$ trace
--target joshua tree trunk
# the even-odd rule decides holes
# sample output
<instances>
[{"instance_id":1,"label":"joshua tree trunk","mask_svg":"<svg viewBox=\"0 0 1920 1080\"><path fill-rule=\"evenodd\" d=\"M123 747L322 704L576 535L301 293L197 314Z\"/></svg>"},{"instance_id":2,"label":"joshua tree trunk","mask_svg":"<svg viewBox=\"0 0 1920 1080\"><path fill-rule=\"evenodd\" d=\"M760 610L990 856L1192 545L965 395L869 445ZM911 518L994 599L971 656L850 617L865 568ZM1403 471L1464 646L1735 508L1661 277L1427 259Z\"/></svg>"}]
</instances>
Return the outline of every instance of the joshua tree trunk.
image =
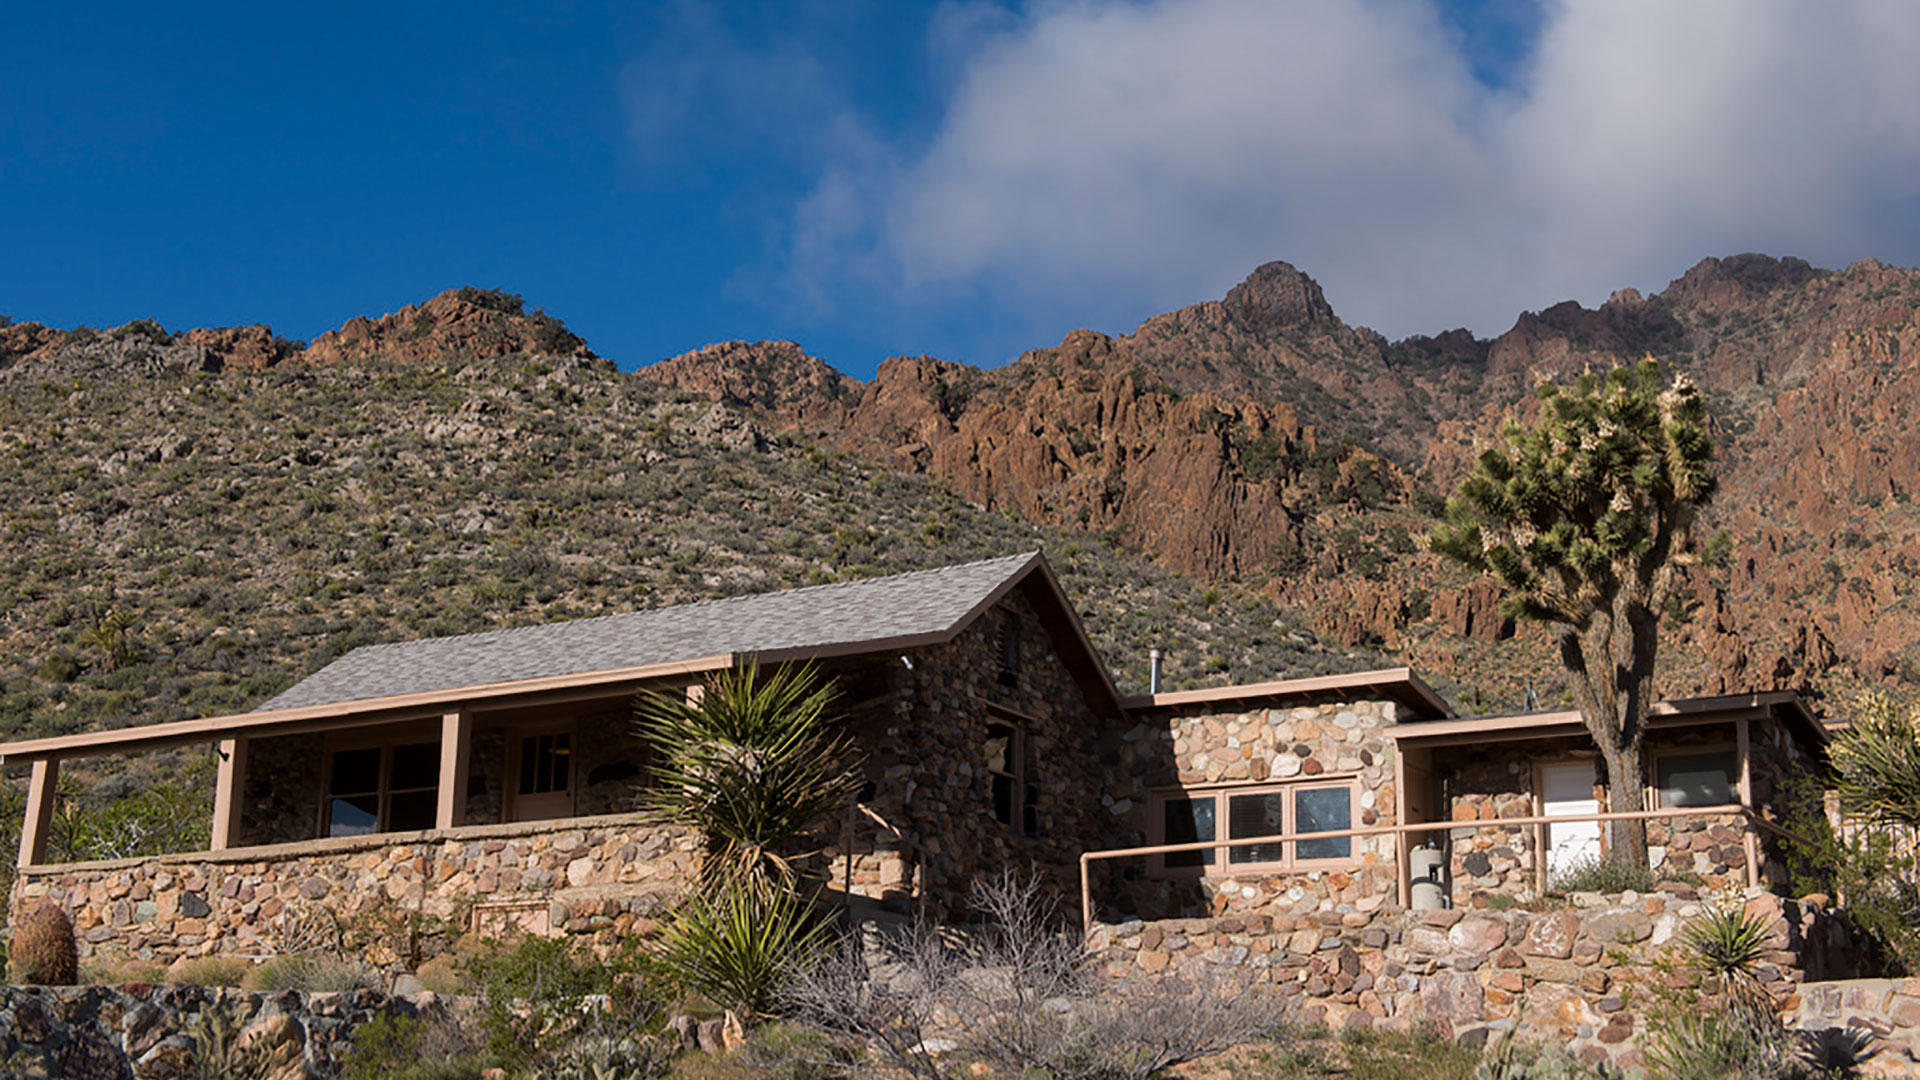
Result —
<instances>
[{"instance_id":1,"label":"joshua tree trunk","mask_svg":"<svg viewBox=\"0 0 1920 1080\"><path fill-rule=\"evenodd\" d=\"M1609 812L1632 812L1644 809L1645 780L1643 754L1646 715L1651 702L1652 677L1657 646L1657 619L1649 605L1622 591L1607 608L1596 611L1585 628L1563 627L1557 637L1564 663L1570 674L1575 700L1587 728L1597 744L1606 771L1607 803ZM1642 869L1648 868L1645 820L1617 820L1609 823L1609 859Z\"/></svg>"}]
</instances>

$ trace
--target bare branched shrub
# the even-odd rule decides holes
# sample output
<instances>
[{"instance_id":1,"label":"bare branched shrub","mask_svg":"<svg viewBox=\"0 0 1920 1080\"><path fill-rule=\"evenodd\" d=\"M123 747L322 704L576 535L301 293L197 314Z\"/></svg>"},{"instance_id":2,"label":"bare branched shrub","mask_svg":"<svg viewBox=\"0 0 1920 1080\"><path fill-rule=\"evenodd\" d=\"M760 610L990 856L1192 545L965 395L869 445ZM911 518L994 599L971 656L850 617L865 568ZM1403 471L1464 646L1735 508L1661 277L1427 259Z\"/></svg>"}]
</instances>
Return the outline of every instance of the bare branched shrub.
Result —
<instances>
[{"instance_id":1,"label":"bare branched shrub","mask_svg":"<svg viewBox=\"0 0 1920 1080\"><path fill-rule=\"evenodd\" d=\"M1279 1025L1279 1006L1247 971L1209 967L1191 977L1106 977L1036 880L1006 874L975 889L975 909L986 921L978 930L955 934L922 923L895 942L851 941L793 981L786 1002L803 1020L866 1042L877 1065L926 1080L943 1076L940 1057L950 1053L985 1061L1014 1076L1041 1069L1055 1080L1142 1080L1162 1069L1269 1035Z\"/></svg>"}]
</instances>

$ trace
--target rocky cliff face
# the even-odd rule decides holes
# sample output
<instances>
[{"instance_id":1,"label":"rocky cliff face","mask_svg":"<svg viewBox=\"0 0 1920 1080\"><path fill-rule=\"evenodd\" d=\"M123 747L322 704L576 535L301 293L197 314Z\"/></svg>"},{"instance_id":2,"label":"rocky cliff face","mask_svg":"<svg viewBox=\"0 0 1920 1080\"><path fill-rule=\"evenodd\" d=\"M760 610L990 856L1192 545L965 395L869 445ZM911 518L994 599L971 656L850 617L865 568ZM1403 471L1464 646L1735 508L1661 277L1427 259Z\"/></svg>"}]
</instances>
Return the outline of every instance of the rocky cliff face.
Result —
<instances>
[{"instance_id":1,"label":"rocky cliff face","mask_svg":"<svg viewBox=\"0 0 1920 1080\"><path fill-rule=\"evenodd\" d=\"M1119 338L1083 331L990 372L922 357L888 360L870 384L853 383L789 343L717 346L649 368L642 375L833 434L843 447L912 471L946 476L977 501L1050 523L1114 530L1167 564L1211 578L1249 580L1314 613L1316 628L1344 642L1386 645L1433 669L1510 694L1530 675L1551 693L1556 668L1541 632L1500 618L1493 586L1461 577L1417 549L1429 512L1470 466L1476 445L1525 408L1534 382L1650 352L1685 370L1709 391L1723 448L1723 497L1704 523L1713 563L1695 573L1687 618L1674 624L1662 692L1727 692L1788 686L1837 689L1894 677L1920 685L1920 621L1907 584L1920 560L1920 524L1910 500L1920 481L1920 435L1912 420L1920 387L1920 273L1866 261L1833 273L1790 258L1743 255L1704 261L1651 297L1624 288L1595 310L1570 302L1521 315L1509 331L1488 342L1461 331L1394 342L1340 320L1313 279L1283 262L1262 266L1223 298L1154 317Z\"/></svg>"}]
</instances>

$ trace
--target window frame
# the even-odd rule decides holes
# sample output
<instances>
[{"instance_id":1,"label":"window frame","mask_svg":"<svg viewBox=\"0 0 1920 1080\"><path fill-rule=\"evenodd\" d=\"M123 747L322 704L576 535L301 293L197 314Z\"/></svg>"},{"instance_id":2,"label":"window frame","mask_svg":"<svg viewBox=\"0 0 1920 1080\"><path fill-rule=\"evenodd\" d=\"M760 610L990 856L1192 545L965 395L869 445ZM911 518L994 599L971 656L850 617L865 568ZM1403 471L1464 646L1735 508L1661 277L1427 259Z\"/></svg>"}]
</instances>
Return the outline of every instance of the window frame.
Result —
<instances>
[{"instance_id":1,"label":"window frame","mask_svg":"<svg viewBox=\"0 0 1920 1080\"><path fill-rule=\"evenodd\" d=\"M1349 829L1359 828L1360 790L1358 773L1352 772L1263 781L1207 784L1157 789L1148 793L1148 845L1158 846L1166 843L1165 812L1169 801L1210 799L1214 802L1215 845L1211 850L1214 862L1191 867L1167 866L1165 853L1150 856L1150 875L1165 878L1228 878L1247 874L1304 873L1350 869L1362 865L1364 858L1358 847L1359 836L1349 837L1348 855L1342 857L1303 859L1294 854L1302 836L1310 838L1316 834L1294 834L1298 817L1297 794L1313 790L1346 790L1348 797ZM1281 843L1282 855L1278 861L1232 862L1230 807L1224 800L1237 796L1284 793L1282 834L1292 834L1292 838Z\"/></svg>"},{"instance_id":2,"label":"window frame","mask_svg":"<svg viewBox=\"0 0 1920 1080\"><path fill-rule=\"evenodd\" d=\"M1660 781L1660 764L1663 759L1673 757L1686 757L1725 754L1731 760L1727 778L1731 804L1741 802L1741 787L1742 771L1738 744L1732 741L1710 743L1665 745L1647 748L1646 775L1647 793L1646 800L1648 809L1686 809L1665 803L1665 791Z\"/></svg>"},{"instance_id":3,"label":"window frame","mask_svg":"<svg viewBox=\"0 0 1920 1080\"><path fill-rule=\"evenodd\" d=\"M985 712L982 745L983 751L994 727L1010 729L1007 753L1009 772L1005 774L994 772L990 758L982 767L987 779L987 813L1014 838L1033 839L1043 835L1039 813L1041 799L1038 781L1038 770L1032 740L1032 719L990 703ZM1008 820L1001 821L992 791L995 778L1006 774L1011 786Z\"/></svg>"},{"instance_id":4,"label":"window frame","mask_svg":"<svg viewBox=\"0 0 1920 1080\"><path fill-rule=\"evenodd\" d=\"M391 833L391 802L393 796L438 791L441 778L437 766L431 787L392 788L393 754L396 748L430 744L436 748L435 759L437 763L441 736L439 725L421 721L402 728L329 734L323 746L323 765L319 794L315 837L319 839L361 838ZM332 790L335 759L338 753L370 749L379 750L378 787L373 792L335 794ZM353 794L373 794L377 800L376 827L369 833L344 834L337 838L331 833L332 801Z\"/></svg>"}]
</instances>

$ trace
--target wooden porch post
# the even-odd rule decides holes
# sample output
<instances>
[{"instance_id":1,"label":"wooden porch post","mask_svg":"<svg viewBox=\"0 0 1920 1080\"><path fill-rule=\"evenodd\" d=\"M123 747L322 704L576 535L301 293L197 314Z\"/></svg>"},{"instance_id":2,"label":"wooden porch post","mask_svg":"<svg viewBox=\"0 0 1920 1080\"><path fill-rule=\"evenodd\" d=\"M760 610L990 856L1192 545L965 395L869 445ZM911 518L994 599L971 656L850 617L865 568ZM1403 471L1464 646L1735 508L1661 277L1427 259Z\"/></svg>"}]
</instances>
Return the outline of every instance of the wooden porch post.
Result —
<instances>
[{"instance_id":1,"label":"wooden porch post","mask_svg":"<svg viewBox=\"0 0 1920 1080\"><path fill-rule=\"evenodd\" d=\"M249 739L241 736L221 740L217 745L219 755L210 845L211 850L221 851L238 846L243 813Z\"/></svg>"},{"instance_id":2,"label":"wooden porch post","mask_svg":"<svg viewBox=\"0 0 1920 1080\"><path fill-rule=\"evenodd\" d=\"M23 820L17 863L21 868L46 862L47 842L59 769L59 759L37 759L32 762L27 800Z\"/></svg>"},{"instance_id":3,"label":"wooden porch post","mask_svg":"<svg viewBox=\"0 0 1920 1080\"><path fill-rule=\"evenodd\" d=\"M1738 801L1751 812L1756 812L1752 802L1750 721L1744 716L1736 720L1736 736L1739 771L1738 784ZM1747 881L1749 888L1760 883L1759 853L1755 825L1752 820L1743 817L1742 826L1743 850L1747 865Z\"/></svg>"},{"instance_id":4,"label":"wooden porch post","mask_svg":"<svg viewBox=\"0 0 1920 1080\"><path fill-rule=\"evenodd\" d=\"M452 828L465 823L465 808L471 750L472 717L466 709L459 709L442 715L441 753L436 824L437 829Z\"/></svg>"}]
</instances>

